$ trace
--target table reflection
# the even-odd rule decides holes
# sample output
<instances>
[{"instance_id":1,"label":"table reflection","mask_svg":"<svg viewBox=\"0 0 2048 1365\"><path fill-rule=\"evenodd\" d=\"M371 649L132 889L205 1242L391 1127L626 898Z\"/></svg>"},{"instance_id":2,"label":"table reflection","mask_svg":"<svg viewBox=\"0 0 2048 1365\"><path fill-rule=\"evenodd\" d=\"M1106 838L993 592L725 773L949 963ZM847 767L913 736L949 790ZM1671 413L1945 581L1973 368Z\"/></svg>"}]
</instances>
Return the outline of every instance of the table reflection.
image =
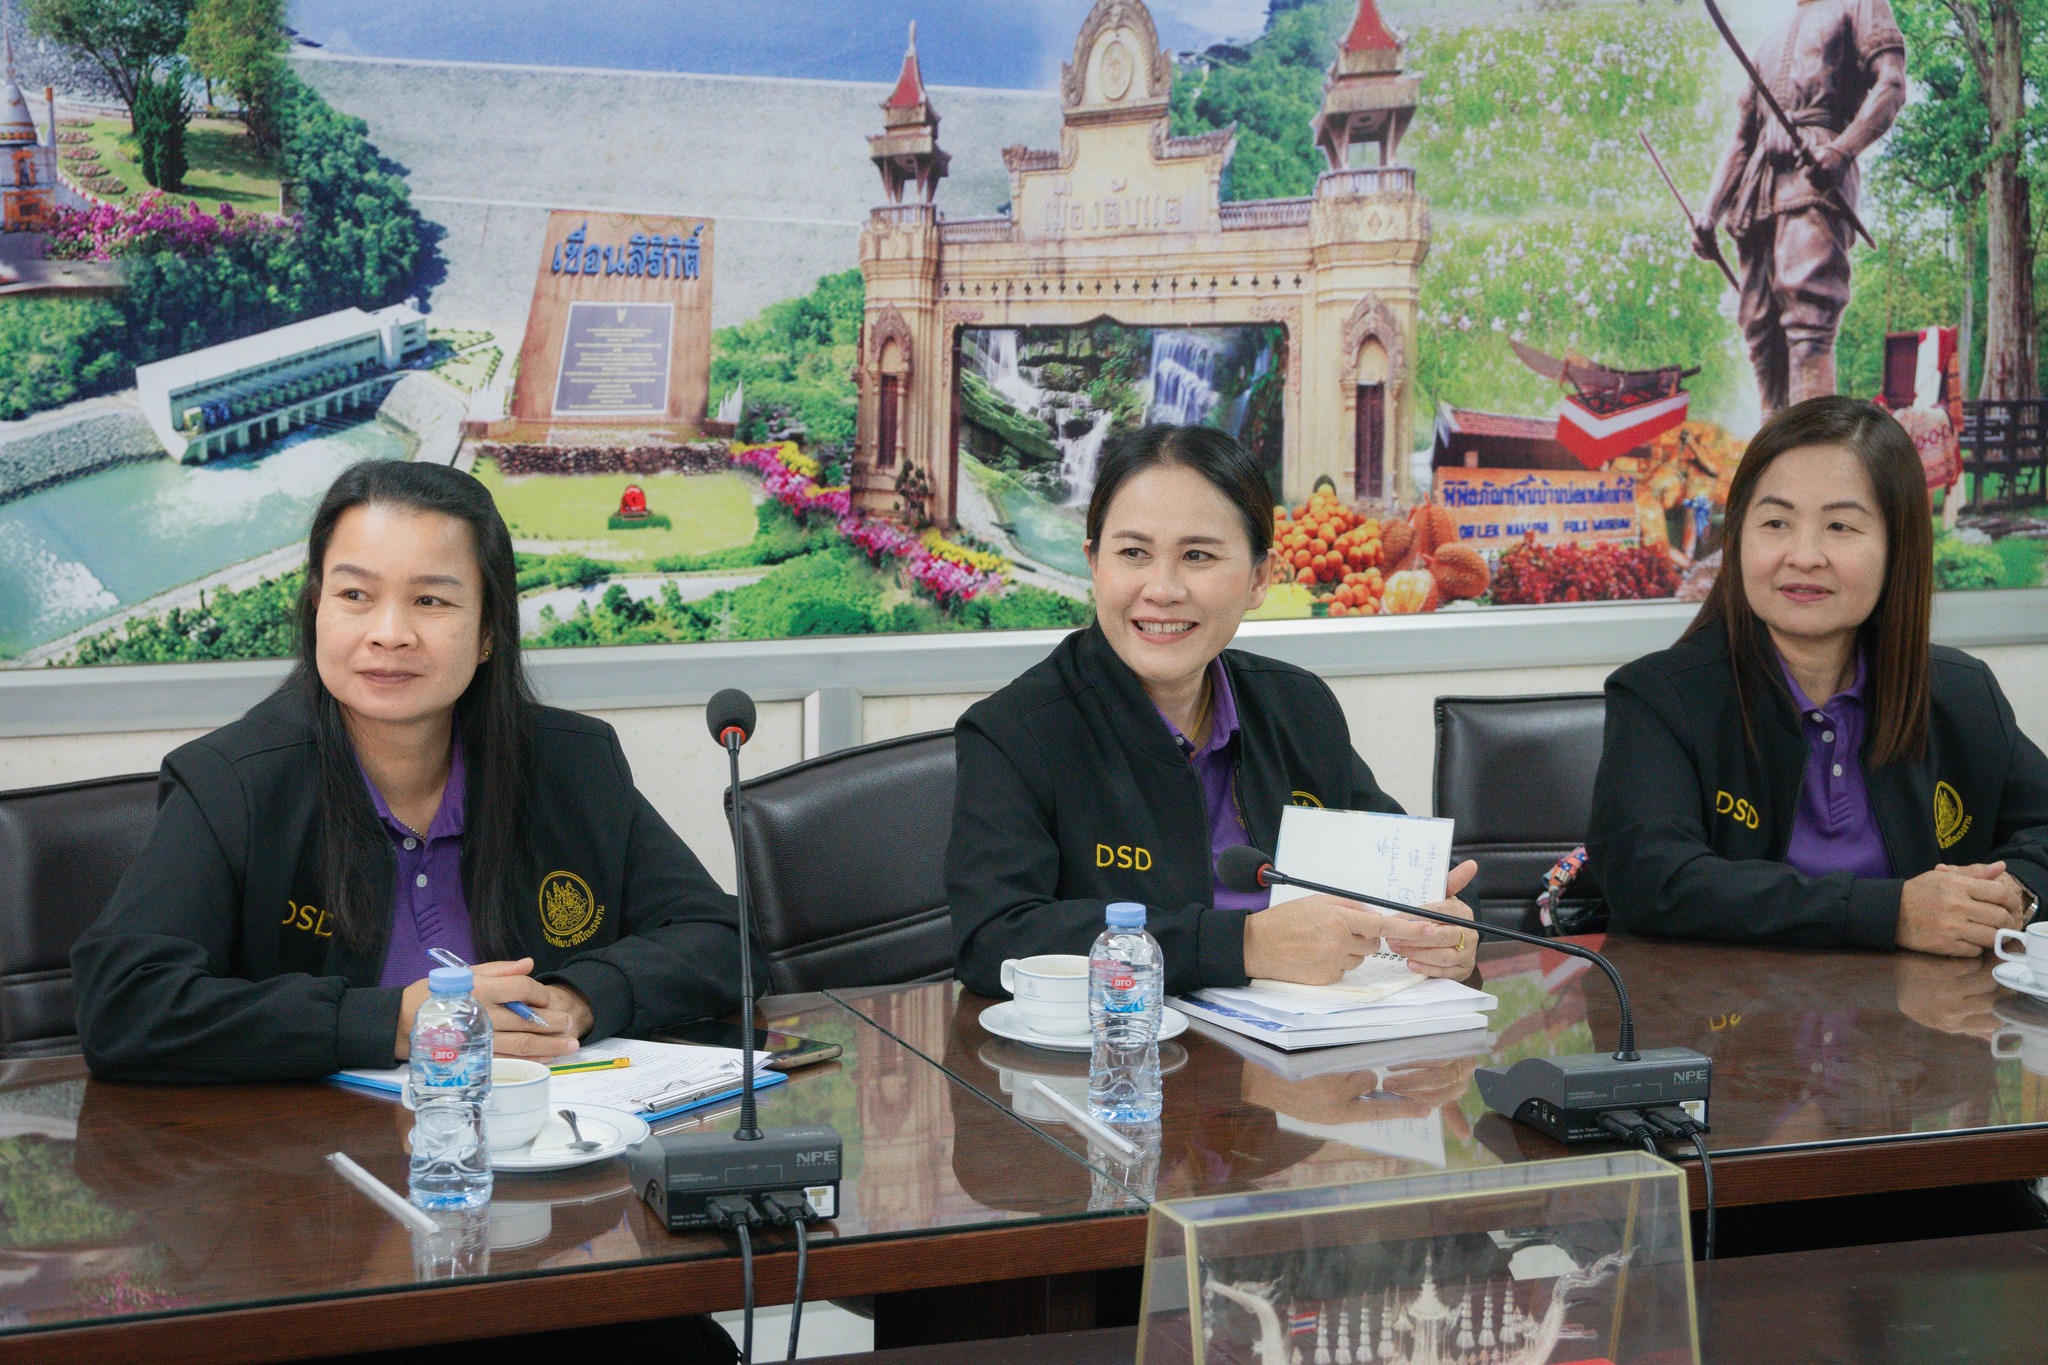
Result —
<instances>
[{"instance_id":1,"label":"table reflection","mask_svg":"<svg viewBox=\"0 0 2048 1365\"><path fill-rule=\"evenodd\" d=\"M0 1073L0 1331L187 1308L240 1306L473 1277L591 1269L649 1260L733 1255L730 1241L713 1233L671 1235L636 1196L623 1158L562 1172L498 1175L490 1206L468 1217L450 1216L436 1235L414 1234L331 1171L325 1156L343 1150L388 1186L404 1191L411 1115L396 1102L321 1083L211 1086L138 1085L89 1080L76 1057L9 1064ZM803 1008L763 1006L775 1027L842 1044L842 1059L807 1068L759 1096L763 1126L829 1123L841 1134L845 1155L840 1218L813 1228L812 1242L939 1232L1042 1218L1082 1217L1114 1206L1115 1179L1092 1191L1090 1168L840 1007L812 996ZM738 1115L729 1107L660 1126L730 1132ZM769 1253L792 1245L784 1233L762 1229L756 1248Z\"/></svg>"},{"instance_id":2,"label":"table reflection","mask_svg":"<svg viewBox=\"0 0 2048 1365\"><path fill-rule=\"evenodd\" d=\"M1710 1147L1727 1154L2048 1121L2048 1011L1992 984L1988 960L1946 960L1907 954L1841 953L1597 936L1577 941L1608 953L1631 986L1640 1045L1694 1047L1715 1059ZM1487 1030L1289 1055L1199 1022L1178 1040L1187 1060L1167 1076L1156 1175L1143 1166L1133 1182L1151 1198L1330 1182L1559 1157L1563 1146L1487 1111L1472 1078L1477 1067L1613 1047L1619 1018L1609 985L1582 960L1518 943L1484 947L1474 983L1496 999ZM1094 1165L1106 1156L1029 1092L1035 1078L1077 1099L1085 1094L1087 1057L993 1039L977 1022L988 1002L951 983L836 993L851 1008ZM963 1140L954 1165L964 1185L988 1178L968 1156L963 1117Z\"/></svg>"},{"instance_id":3,"label":"table reflection","mask_svg":"<svg viewBox=\"0 0 2048 1365\"><path fill-rule=\"evenodd\" d=\"M586 1260L593 1245L605 1241L614 1255L665 1249L665 1236L633 1197L623 1162L612 1160L565 1172L497 1177L492 1204L439 1256L326 1168L326 1153L343 1150L396 1190L406 1188L405 1141L412 1115L394 1103L321 1085L200 1087L145 1086L89 1081L78 1116L75 1160L78 1180L123 1217L149 1274L137 1286L182 1302L272 1298L352 1288L389 1287L460 1273L546 1269Z\"/></svg>"},{"instance_id":4,"label":"table reflection","mask_svg":"<svg viewBox=\"0 0 2048 1365\"><path fill-rule=\"evenodd\" d=\"M1984 1040L1989 960L1943 960L1902 953L1839 952L1613 939L1607 949L1631 986L1642 1046L1684 1045L1703 1051L1715 1060L1710 1145L1717 1153L1970 1129L2013 1120L1997 1105L1997 1069ZM1611 997L1594 986L1589 1014L1599 1038L1612 1041L1616 1017Z\"/></svg>"}]
</instances>

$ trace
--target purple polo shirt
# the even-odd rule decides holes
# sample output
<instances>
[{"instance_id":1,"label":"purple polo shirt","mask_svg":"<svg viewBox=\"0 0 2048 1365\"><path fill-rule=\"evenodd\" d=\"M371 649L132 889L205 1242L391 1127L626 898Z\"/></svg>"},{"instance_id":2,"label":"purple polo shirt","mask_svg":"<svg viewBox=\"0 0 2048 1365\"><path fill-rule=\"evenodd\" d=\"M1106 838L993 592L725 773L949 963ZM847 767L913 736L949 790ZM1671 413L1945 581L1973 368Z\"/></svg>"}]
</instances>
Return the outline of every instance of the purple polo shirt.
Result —
<instances>
[{"instance_id":1,"label":"purple polo shirt","mask_svg":"<svg viewBox=\"0 0 2048 1365\"><path fill-rule=\"evenodd\" d=\"M1162 710L1159 714L1195 771L1203 794L1209 831L1213 902L1217 909L1253 911L1267 909L1271 891L1243 892L1227 888L1214 878L1214 858L1227 848L1251 843L1234 793L1235 761L1229 747L1239 728L1238 716L1226 669L1219 657L1210 664L1211 703L1212 713L1209 737L1199 752Z\"/></svg>"},{"instance_id":2,"label":"purple polo shirt","mask_svg":"<svg viewBox=\"0 0 2048 1365\"><path fill-rule=\"evenodd\" d=\"M1892 873L1860 763L1860 750L1866 730L1866 660L1859 650L1854 683L1823 704L1815 705L1779 658L1809 749L1785 860L1803 874L1816 877L1844 871L1858 878L1890 878Z\"/></svg>"},{"instance_id":3,"label":"purple polo shirt","mask_svg":"<svg viewBox=\"0 0 2048 1365\"><path fill-rule=\"evenodd\" d=\"M459 735L453 742L449 775L439 807L423 838L397 819L366 772L363 776L377 814L390 836L396 866L391 934L379 984L385 987L404 987L424 978L435 964L426 951L434 946L451 950L470 963L474 961L471 925L460 877L465 798L465 762Z\"/></svg>"}]
</instances>

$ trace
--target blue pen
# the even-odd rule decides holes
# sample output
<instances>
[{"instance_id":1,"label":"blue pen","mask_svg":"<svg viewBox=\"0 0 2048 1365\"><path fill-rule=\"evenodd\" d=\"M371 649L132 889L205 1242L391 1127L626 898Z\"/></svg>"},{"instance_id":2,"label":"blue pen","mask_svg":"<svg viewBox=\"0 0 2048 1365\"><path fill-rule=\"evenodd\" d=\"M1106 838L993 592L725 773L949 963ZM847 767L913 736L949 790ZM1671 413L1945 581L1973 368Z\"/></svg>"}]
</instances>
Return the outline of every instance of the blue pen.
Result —
<instances>
[{"instance_id":1,"label":"blue pen","mask_svg":"<svg viewBox=\"0 0 2048 1365\"><path fill-rule=\"evenodd\" d=\"M441 965L448 967L467 967L471 965L463 960L459 955L445 948L434 947L427 950L428 955ZM547 1028L546 1021L524 1004L516 1001L506 1003L504 1007L521 1019Z\"/></svg>"}]
</instances>

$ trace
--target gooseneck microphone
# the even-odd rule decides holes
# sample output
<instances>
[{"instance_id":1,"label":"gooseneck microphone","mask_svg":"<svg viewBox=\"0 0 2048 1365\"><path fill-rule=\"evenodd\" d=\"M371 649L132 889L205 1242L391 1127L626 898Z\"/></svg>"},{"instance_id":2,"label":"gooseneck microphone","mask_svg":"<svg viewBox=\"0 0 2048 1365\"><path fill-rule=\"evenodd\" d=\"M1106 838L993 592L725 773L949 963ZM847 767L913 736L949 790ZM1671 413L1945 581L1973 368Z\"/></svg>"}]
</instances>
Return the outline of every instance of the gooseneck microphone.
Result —
<instances>
[{"instance_id":1,"label":"gooseneck microphone","mask_svg":"<svg viewBox=\"0 0 2048 1365\"><path fill-rule=\"evenodd\" d=\"M729 752L731 817L734 851L736 899L740 931L740 954L742 997L743 1072L741 1083L741 1107L735 1139L757 1141L763 1136L757 1125L754 1076L755 1026L755 1000L751 967L752 920L748 889L744 842L745 824L739 761L740 749L749 739L758 719L755 704L749 695L740 689L726 688L713 695L707 704L706 719L711 735Z\"/></svg>"},{"instance_id":2,"label":"gooseneck microphone","mask_svg":"<svg viewBox=\"0 0 2048 1365\"><path fill-rule=\"evenodd\" d=\"M728 753L737 914L740 940L742 1048L741 1106L735 1133L672 1130L648 1135L626 1153L635 1186L672 1232L709 1228L734 1232L741 1245L744 1280L751 1287L751 1229L764 1224L794 1228L799 1251L791 1340L794 1353L803 1292L807 1222L836 1218L844 1143L831 1125L817 1124L761 1130L757 1124L754 1069L756 1004L752 968L753 925L745 849L745 809L738 754L756 726L756 707L749 695L737 689L724 689L708 700L706 718L711 735ZM751 1344L752 1296L749 1287L744 1337Z\"/></svg>"},{"instance_id":3,"label":"gooseneck microphone","mask_svg":"<svg viewBox=\"0 0 2048 1365\"><path fill-rule=\"evenodd\" d=\"M1482 1096L1491 1108L1566 1142L1609 1139L1614 1131L1598 1117L1611 1111L1676 1106L1705 1127L1705 1107L1710 1084L1711 1058L1690 1048L1660 1048L1641 1053L1636 1050L1632 1011L1625 984L1615 967L1603 955L1581 946L1288 876L1274 868L1270 854L1251 846L1236 846L1219 853L1214 864L1218 879L1228 889L1250 892L1284 884L1494 937L1517 941L1591 962L1605 973L1617 996L1620 1017L1618 1045L1614 1054L1574 1054L1524 1059L1508 1069L1479 1068L1476 1073Z\"/></svg>"}]
</instances>

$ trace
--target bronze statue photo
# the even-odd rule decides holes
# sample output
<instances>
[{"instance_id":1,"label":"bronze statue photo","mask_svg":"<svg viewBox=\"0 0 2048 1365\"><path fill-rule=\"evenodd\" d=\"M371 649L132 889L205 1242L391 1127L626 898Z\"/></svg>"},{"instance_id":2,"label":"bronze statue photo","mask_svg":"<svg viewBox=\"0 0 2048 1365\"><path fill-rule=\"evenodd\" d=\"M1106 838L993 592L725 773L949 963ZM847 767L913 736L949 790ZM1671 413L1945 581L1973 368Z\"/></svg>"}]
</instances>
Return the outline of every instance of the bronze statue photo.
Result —
<instances>
[{"instance_id":1,"label":"bronze statue photo","mask_svg":"<svg viewBox=\"0 0 2048 1365\"><path fill-rule=\"evenodd\" d=\"M1740 274L1738 317L1751 357L1765 417L1804 398L1835 393L1835 340L1850 294L1849 248L1855 235L1870 240L1856 212L1860 181L1857 158L1888 131L1906 100L1904 41L1887 0L1795 0L1785 22L1751 53L1743 51L1713 0L1703 2L1745 71L1749 83L1739 101L1736 131L1717 167L1706 203L1694 222L1695 252L1710 262L1720 257L1715 231L1724 222L1735 241Z\"/></svg>"}]
</instances>

